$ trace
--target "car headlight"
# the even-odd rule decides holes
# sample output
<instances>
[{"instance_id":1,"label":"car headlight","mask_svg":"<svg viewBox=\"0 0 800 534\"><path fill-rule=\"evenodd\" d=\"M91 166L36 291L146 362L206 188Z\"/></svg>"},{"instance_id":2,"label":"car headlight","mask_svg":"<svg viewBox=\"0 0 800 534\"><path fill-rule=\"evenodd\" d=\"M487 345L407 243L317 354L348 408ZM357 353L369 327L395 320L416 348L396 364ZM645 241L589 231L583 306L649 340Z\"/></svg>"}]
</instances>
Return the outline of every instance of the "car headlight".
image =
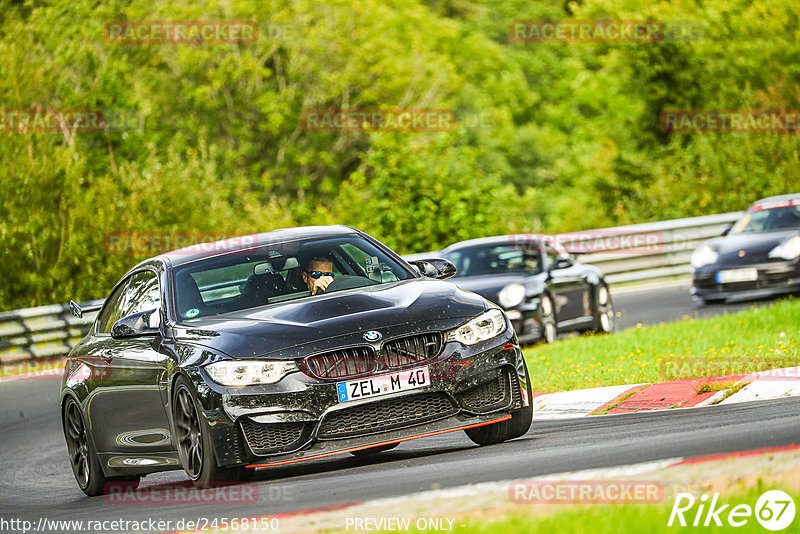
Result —
<instances>
[{"instance_id":1,"label":"car headlight","mask_svg":"<svg viewBox=\"0 0 800 534\"><path fill-rule=\"evenodd\" d=\"M524 286L520 284L513 283L505 286L500 292L498 298L499 304L505 308L510 308L516 306L522 302L526 294L526 290Z\"/></svg>"},{"instance_id":2,"label":"car headlight","mask_svg":"<svg viewBox=\"0 0 800 534\"><path fill-rule=\"evenodd\" d=\"M473 345L482 341L488 340L501 334L506 330L506 320L502 311L495 308L484 313L472 319L466 323L448 332L446 341L457 341L465 345Z\"/></svg>"},{"instance_id":3,"label":"car headlight","mask_svg":"<svg viewBox=\"0 0 800 534\"><path fill-rule=\"evenodd\" d=\"M795 236L775 247L768 253L768 257L773 258L778 258L790 260L800 257L800 236Z\"/></svg>"},{"instance_id":4,"label":"car headlight","mask_svg":"<svg viewBox=\"0 0 800 534\"><path fill-rule=\"evenodd\" d=\"M213 381L221 385L237 387L258 384L273 384L279 382L286 374L299 370L297 364L293 361L257 361L225 360L206 365L205 369Z\"/></svg>"},{"instance_id":5,"label":"car headlight","mask_svg":"<svg viewBox=\"0 0 800 534\"><path fill-rule=\"evenodd\" d=\"M715 263L718 258L718 254L714 249L707 245L702 245L695 250L692 254L690 260L691 265L695 268L700 268L706 265Z\"/></svg>"}]
</instances>

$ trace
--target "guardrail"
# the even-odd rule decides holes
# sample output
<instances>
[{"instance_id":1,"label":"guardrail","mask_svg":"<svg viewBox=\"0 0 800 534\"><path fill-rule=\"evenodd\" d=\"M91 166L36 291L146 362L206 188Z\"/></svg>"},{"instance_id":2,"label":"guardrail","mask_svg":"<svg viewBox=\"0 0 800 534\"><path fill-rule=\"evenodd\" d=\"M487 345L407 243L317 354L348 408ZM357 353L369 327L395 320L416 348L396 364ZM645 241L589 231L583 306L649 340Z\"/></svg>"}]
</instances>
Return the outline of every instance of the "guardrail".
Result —
<instances>
[{"instance_id":1,"label":"guardrail","mask_svg":"<svg viewBox=\"0 0 800 534\"><path fill-rule=\"evenodd\" d=\"M0 313L0 365L8 366L17 362L36 360L45 360L56 357L66 356L69 351L86 333L96 317L96 312L85 315L80 319L72 315L67 304L58 304L11 311Z\"/></svg>"},{"instance_id":2,"label":"guardrail","mask_svg":"<svg viewBox=\"0 0 800 534\"><path fill-rule=\"evenodd\" d=\"M742 213L735 212L578 232L559 236L577 238L578 243L586 243L592 248L593 237L602 241L602 252L592 252L582 256L580 261L598 266L605 273L607 281L611 284L679 277L690 274L689 258L695 247L704 240L721 234L724 227L738 219ZM48 359L63 356L83 337L94 320L96 313L89 313L79 320L70 313L68 305L60 304L0 313L0 366L5 367L17 363ZM423 253L404 256L408 259L420 259L435 253ZM641 247L641 242L649 243Z\"/></svg>"},{"instance_id":3,"label":"guardrail","mask_svg":"<svg viewBox=\"0 0 800 534\"><path fill-rule=\"evenodd\" d=\"M691 271L689 261L691 254L698 245L707 239L721 235L723 228L741 218L741 211L714 215L671 220L594 230L585 233L598 235L607 243L619 242L621 246L609 248L601 252L593 252L581 256L580 261L597 266L602 270L609 284L614 284L688 276ZM636 245L634 236L644 236L640 241L651 241L650 245Z\"/></svg>"}]
</instances>

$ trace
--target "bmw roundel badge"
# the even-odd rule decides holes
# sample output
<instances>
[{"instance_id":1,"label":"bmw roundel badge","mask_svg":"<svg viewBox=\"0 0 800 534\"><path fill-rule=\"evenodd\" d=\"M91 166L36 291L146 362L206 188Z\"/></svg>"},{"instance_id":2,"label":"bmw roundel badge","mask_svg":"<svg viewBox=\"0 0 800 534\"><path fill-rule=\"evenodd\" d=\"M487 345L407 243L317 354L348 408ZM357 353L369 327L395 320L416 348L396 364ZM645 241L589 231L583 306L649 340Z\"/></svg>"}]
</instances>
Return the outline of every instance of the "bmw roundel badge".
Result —
<instances>
[{"instance_id":1,"label":"bmw roundel badge","mask_svg":"<svg viewBox=\"0 0 800 534\"><path fill-rule=\"evenodd\" d=\"M369 331L365 333L364 332L363 336L365 340L372 342L380 340L382 338L382 334L380 332L376 331Z\"/></svg>"}]
</instances>

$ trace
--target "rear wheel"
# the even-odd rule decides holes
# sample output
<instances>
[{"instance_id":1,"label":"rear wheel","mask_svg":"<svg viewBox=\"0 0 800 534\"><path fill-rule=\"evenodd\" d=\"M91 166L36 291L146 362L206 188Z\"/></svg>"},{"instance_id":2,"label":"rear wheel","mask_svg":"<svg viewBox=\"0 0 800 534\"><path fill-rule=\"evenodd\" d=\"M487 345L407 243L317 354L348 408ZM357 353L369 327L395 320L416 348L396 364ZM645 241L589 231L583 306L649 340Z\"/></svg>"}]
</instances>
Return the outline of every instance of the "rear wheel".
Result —
<instances>
[{"instance_id":1,"label":"rear wheel","mask_svg":"<svg viewBox=\"0 0 800 534\"><path fill-rule=\"evenodd\" d=\"M244 467L221 467L217 465L208 423L201 415L200 405L188 384L188 380L181 376L176 380L173 399L173 418L179 458L182 466L191 480L197 485L201 486L213 483L241 481L251 480L254 474L254 469L248 469Z\"/></svg>"},{"instance_id":2,"label":"rear wheel","mask_svg":"<svg viewBox=\"0 0 800 534\"><path fill-rule=\"evenodd\" d=\"M594 300L595 308L593 311L593 330L596 332L609 333L614 330L614 311L613 304L608 287L605 283L600 283L595 289L595 296Z\"/></svg>"},{"instance_id":3,"label":"rear wheel","mask_svg":"<svg viewBox=\"0 0 800 534\"><path fill-rule=\"evenodd\" d=\"M525 435L528 431L532 423L533 415L533 399L530 378L526 364L525 367L527 396L529 403L528 405L511 413L511 418L503 422L483 426L465 430L466 435L475 443L479 445L488 445L498 443L519 437ZM518 387L517 383L512 387Z\"/></svg>"},{"instance_id":4,"label":"rear wheel","mask_svg":"<svg viewBox=\"0 0 800 534\"><path fill-rule=\"evenodd\" d=\"M141 476L119 477L106 477L103 471L93 443L89 435L82 415L82 411L76 400L70 397L66 402L63 417L63 425L71 467L77 483L83 492L89 496L95 496L103 494L107 484L114 482L126 482L135 490L140 480Z\"/></svg>"}]
</instances>

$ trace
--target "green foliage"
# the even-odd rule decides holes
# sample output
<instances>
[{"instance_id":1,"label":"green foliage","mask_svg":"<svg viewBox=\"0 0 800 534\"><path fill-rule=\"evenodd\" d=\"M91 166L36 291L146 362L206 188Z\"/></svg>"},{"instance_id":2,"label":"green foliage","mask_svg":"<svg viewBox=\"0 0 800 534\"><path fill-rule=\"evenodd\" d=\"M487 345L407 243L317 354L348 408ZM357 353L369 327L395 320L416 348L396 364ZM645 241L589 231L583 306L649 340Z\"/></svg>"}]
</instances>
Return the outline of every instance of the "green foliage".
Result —
<instances>
[{"instance_id":1,"label":"green foliage","mask_svg":"<svg viewBox=\"0 0 800 534\"><path fill-rule=\"evenodd\" d=\"M141 257L106 254L103 242L107 232L213 232L234 235L294 225L338 223L355 225L403 252L433 251L457 240L515 231L565 231L741 209L756 197L795 189L798 181L798 136L789 134L663 134L657 116L668 108L732 109L745 108L798 109L798 15L791 5L776 1L657 2L600 0L531 2L519 0L333 1L219 0L163 2L124 0L104 5L86 0L31 2L0 0L0 107L4 110L41 108L96 109L125 114L134 120L109 131L13 132L0 128L0 169L5 191L0 200L0 258L5 276L0 286L0 309L101 296ZM508 24L515 19L569 19L652 19L700 25L702 38L649 44L511 43ZM256 20L262 30L255 44L116 44L104 40L105 23L122 20ZM300 121L303 109L453 109L459 125L449 132L306 131Z\"/></svg>"},{"instance_id":2,"label":"green foliage","mask_svg":"<svg viewBox=\"0 0 800 534\"><path fill-rule=\"evenodd\" d=\"M401 252L432 250L442 245L482 235L500 234L513 230L506 219L497 216L517 201L517 193L511 185L504 185L499 176L482 173L479 168L477 149L456 143L453 135L441 134L425 143L410 145L398 134L376 134L363 162L362 168L353 173L340 189L332 219L361 228L378 228L387 244ZM409 216L405 206L415 206L415 216Z\"/></svg>"}]
</instances>

